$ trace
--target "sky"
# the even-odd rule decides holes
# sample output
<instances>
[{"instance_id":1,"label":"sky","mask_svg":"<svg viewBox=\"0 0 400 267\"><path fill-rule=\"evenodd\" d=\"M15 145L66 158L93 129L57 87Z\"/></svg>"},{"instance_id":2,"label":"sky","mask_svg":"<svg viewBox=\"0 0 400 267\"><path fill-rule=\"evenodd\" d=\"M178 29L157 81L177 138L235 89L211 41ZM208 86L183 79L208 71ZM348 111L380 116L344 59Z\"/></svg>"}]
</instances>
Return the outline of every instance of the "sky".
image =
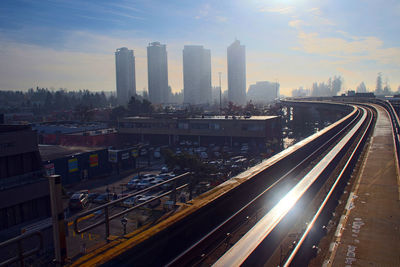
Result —
<instances>
[{"instance_id":1,"label":"sky","mask_svg":"<svg viewBox=\"0 0 400 267\"><path fill-rule=\"evenodd\" d=\"M222 89L227 89L227 67L226 48L236 39L246 46L246 57L247 87L258 81L279 81L282 94L290 95L291 90L299 87L310 88L313 82L323 82L336 75L343 76L345 89L354 89L363 81L369 90L374 90L378 71L382 73L383 79L396 91L400 84L400 0L242 0L221 0L217 1L197 0L136 0L0 0L0 90L25 90L32 87L65 88L70 90L87 89L95 91L115 91L115 49L122 47L133 49L136 59L136 91L147 90L147 44L156 41L167 45L169 82L174 93L183 89L182 46L192 44L201 45L211 50L212 64L212 85L219 86L218 72L222 72Z\"/></svg>"}]
</instances>

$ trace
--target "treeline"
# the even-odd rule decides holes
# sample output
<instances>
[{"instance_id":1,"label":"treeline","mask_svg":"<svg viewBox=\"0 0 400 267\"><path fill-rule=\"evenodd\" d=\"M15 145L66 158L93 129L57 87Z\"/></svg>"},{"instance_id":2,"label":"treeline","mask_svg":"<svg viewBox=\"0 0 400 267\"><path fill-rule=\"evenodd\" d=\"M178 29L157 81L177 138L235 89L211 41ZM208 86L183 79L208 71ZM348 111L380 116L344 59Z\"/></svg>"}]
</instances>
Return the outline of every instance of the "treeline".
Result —
<instances>
[{"instance_id":1,"label":"treeline","mask_svg":"<svg viewBox=\"0 0 400 267\"><path fill-rule=\"evenodd\" d=\"M36 114L40 114L51 111L68 110L74 110L79 107L98 108L116 106L117 102L116 97L112 95L108 96L103 92L90 92L89 90L67 91L64 89L60 89L55 91L44 88L37 87L36 90L32 88L25 92L21 91L0 91L0 112L14 112L29 111Z\"/></svg>"},{"instance_id":2,"label":"treeline","mask_svg":"<svg viewBox=\"0 0 400 267\"><path fill-rule=\"evenodd\" d=\"M120 105L114 108L113 108L111 113L110 118L112 121L116 121L120 118L128 116L135 116L152 114L155 110L150 101L147 100L142 97L136 95L135 97L131 97L131 98L126 106Z\"/></svg>"},{"instance_id":3,"label":"treeline","mask_svg":"<svg viewBox=\"0 0 400 267\"><path fill-rule=\"evenodd\" d=\"M346 93L342 88L343 82L343 78L340 76L334 76L334 78L330 78L327 82L318 83L314 82L311 89L305 89L301 87L292 90L292 97L323 96L335 96L341 93ZM389 82L387 78L383 81L382 73L380 71L377 76L375 89L370 90L366 86L364 82L362 82L356 87L355 91L358 93L374 92L376 96L377 95L381 95L388 96L396 94L400 94L400 86L398 86L397 91L392 91ZM346 90L351 90L350 88Z\"/></svg>"}]
</instances>

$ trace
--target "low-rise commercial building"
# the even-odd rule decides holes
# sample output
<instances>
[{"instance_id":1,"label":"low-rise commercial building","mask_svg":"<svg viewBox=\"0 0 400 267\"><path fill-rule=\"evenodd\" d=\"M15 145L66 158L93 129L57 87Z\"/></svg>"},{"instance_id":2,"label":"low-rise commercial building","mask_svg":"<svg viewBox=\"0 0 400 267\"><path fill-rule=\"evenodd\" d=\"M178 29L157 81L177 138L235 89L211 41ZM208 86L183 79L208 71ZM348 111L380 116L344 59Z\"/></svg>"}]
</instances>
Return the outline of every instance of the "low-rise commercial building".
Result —
<instances>
[{"instance_id":1,"label":"low-rise commercial building","mask_svg":"<svg viewBox=\"0 0 400 267\"><path fill-rule=\"evenodd\" d=\"M41 160L38 148L36 132L32 130L30 126L26 125L0 125L0 241L7 239L21 233L21 228L26 225L35 221L49 217L51 211L50 207L49 188L47 179L43 177Z\"/></svg>"},{"instance_id":2,"label":"low-rise commercial building","mask_svg":"<svg viewBox=\"0 0 400 267\"><path fill-rule=\"evenodd\" d=\"M181 140L189 140L198 142L199 144L222 143L231 144L235 142L246 143L252 142L259 143L266 143L276 141L281 137L281 121L279 117L275 116L213 116L190 118L166 117L128 117L123 119L119 122L118 131L121 138L128 142L134 143L141 142L149 142L153 144L167 144L172 145L177 143Z\"/></svg>"}]
</instances>

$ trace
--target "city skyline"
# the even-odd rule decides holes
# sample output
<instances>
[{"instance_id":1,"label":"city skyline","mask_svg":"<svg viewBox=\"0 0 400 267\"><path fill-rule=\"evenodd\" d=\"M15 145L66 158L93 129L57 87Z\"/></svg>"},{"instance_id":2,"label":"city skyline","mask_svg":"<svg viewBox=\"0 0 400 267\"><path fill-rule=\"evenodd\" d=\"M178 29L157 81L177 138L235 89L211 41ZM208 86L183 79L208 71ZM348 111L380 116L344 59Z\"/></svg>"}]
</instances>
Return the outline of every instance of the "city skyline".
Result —
<instances>
[{"instance_id":1,"label":"city skyline","mask_svg":"<svg viewBox=\"0 0 400 267\"><path fill-rule=\"evenodd\" d=\"M344 88L355 89L363 81L369 90L374 90L378 71L383 73L383 82L387 79L393 91L400 85L400 41L397 33L400 27L400 2L392 0L387 1L383 4L379 1L354 1L350 3L330 0L322 2L309 0L297 1L220 1L216 3L201 1L194 3L147 1L143 2L123 1L96 1L96 3L75 1L32 1L18 0L0 2L0 61L8 63L0 65L0 89L26 89L37 86L44 87L114 91L116 85L113 52L118 47L129 47L135 49L138 92L148 87L147 78L146 45L155 40L168 45L168 59L169 82L174 93L183 89L182 51L183 45L200 44L212 50L212 86L218 85L218 72L222 72L222 88L227 90L226 48L236 37L247 45L247 73L246 88L258 81L280 81L282 94L290 95L290 90L298 87L311 88L313 83L325 81L330 77L340 74L344 79Z\"/></svg>"}]
</instances>

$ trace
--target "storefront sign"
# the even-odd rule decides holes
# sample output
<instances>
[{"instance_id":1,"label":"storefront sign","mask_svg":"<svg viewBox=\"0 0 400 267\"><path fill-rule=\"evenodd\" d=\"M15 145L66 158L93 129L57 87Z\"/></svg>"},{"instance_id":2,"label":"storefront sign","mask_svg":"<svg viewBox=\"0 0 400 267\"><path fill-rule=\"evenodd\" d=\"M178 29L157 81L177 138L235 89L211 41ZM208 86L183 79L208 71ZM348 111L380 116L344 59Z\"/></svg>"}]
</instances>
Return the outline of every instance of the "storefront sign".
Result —
<instances>
[{"instance_id":1,"label":"storefront sign","mask_svg":"<svg viewBox=\"0 0 400 267\"><path fill-rule=\"evenodd\" d=\"M72 158L74 159L69 159L68 162L68 166L69 172L73 172L78 171L78 162L77 158Z\"/></svg>"},{"instance_id":2,"label":"storefront sign","mask_svg":"<svg viewBox=\"0 0 400 267\"><path fill-rule=\"evenodd\" d=\"M44 165L45 172L47 176L53 175L55 174L55 170L54 163L51 163Z\"/></svg>"},{"instance_id":3,"label":"storefront sign","mask_svg":"<svg viewBox=\"0 0 400 267\"><path fill-rule=\"evenodd\" d=\"M119 151L113 150L108 150L109 160L109 162L116 163L118 162L118 154L117 152Z\"/></svg>"},{"instance_id":4,"label":"storefront sign","mask_svg":"<svg viewBox=\"0 0 400 267\"><path fill-rule=\"evenodd\" d=\"M98 154L93 154L89 156L89 159L90 167L94 167L98 166Z\"/></svg>"},{"instance_id":5,"label":"storefront sign","mask_svg":"<svg viewBox=\"0 0 400 267\"><path fill-rule=\"evenodd\" d=\"M129 152L125 152L127 153L123 153L121 156L121 159L124 160L129 159Z\"/></svg>"},{"instance_id":6,"label":"storefront sign","mask_svg":"<svg viewBox=\"0 0 400 267\"><path fill-rule=\"evenodd\" d=\"M134 158L138 157L138 150L134 149L131 151L131 153L132 157L136 157Z\"/></svg>"}]
</instances>

